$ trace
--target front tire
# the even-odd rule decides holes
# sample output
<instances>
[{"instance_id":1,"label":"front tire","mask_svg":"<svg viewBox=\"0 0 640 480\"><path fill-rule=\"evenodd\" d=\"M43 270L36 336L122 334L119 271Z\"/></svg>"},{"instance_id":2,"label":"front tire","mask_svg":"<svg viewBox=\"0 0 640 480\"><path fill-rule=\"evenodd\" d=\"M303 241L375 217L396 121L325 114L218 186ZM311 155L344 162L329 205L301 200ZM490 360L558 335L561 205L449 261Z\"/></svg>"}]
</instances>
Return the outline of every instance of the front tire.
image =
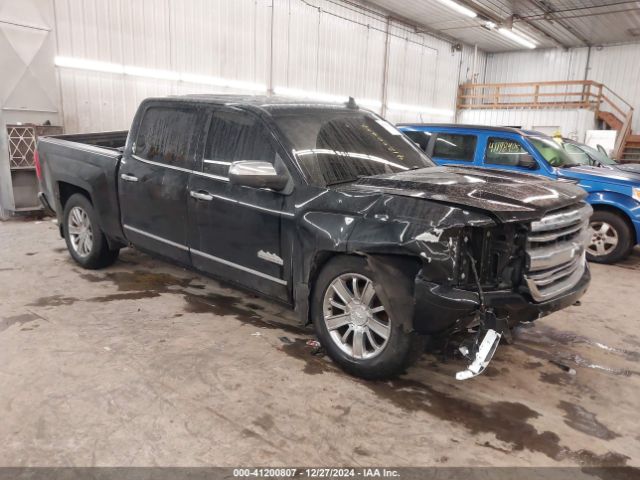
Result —
<instances>
[{"instance_id":1,"label":"front tire","mask_svg":"<svg viewBox=\"0 0 640 480\"><path fill-rule=\"evenodd\" d=\"M346 371L356 376L368 379L383 379L398 375L418 359L425 347L425 338L415 332L406 332L401 322L391 317L375 291L376 278L363 257L341 256L333 259L322 269L315 283L312 299L311 312L316 334L329 356Z\"/></svg>"},{"instance_id":2,"label":"front tire","mask_svg":"<svg viewBox=\"0 0 640 480\"><path fill-rule=\"evenodd\" d=\"M617 214L606 210L596 210L590 220L589 231L590 237L587 249L587 258L589 261L606 264L615 263L627 257L633 247L633 235L629 226L625 220Z\"/></svg>"},{"instance_id":3,"label":"front tire","mask_svg":"<svg viewBox=\"0 0 640 480\"><path fill-rule=\"evenodd\" d=\"M96 214L90 201L83 194L74 194L68 200L65 205L63 217L63 231L68 250L72 258L82 267L88 269L97 269L106 267L114 263L118 257L119 249L111 250L104 234L100 228Z\"/></svg>"}]
</instances>

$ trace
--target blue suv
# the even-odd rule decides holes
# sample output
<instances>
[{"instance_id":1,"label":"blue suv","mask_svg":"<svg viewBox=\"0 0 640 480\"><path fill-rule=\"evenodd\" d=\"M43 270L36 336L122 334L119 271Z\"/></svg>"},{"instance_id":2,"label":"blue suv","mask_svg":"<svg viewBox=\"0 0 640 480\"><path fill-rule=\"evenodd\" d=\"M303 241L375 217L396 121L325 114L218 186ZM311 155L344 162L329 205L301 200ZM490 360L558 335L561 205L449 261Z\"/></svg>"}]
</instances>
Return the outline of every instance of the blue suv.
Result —
<instances>
[{"instance_id":1,"label":"blue suv","mask_svg":"<svg viewBox=\"0 0 640 480\"><path fill-rule=\"evenodd\" d=\"M461 165L517 171L576 183L588 192L588 201L595 209L590 221L590 241L587 252L588 260L603 263L614 263L626 257L640 240L640 173L629 170L603 168L591 165L584 155L572 155L552 138L539 132L513 128L442 124L402 124L398 127L425 151L438 165Z\"/></svg>"}]
</instances>

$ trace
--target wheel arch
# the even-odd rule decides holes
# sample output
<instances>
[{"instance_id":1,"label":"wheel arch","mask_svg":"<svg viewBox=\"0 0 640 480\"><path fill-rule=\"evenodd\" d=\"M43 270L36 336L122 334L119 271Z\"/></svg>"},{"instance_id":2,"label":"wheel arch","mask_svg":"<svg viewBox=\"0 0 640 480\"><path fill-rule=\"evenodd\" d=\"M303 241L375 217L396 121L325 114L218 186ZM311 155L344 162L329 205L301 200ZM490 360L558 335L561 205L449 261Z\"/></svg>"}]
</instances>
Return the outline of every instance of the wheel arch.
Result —
<instances>
[{"instance_id":1,"label":"wheel arch","mask_svg":"<svg viewBox=\"0 0 640 480\"><path fill-rule=\"evenodd\" d=\"M64 239L64 230L63 226L64 220L64 211L66 204L73 194L80 194L86 197L89 202L93 205L93 202L89 191L77 185L64 181L58 181L57 183L59 208L58 211L58 226L60 237Z\"/></svg>"},{"instance_id":2,"label":"wheel arch","mask_svg":"<svg viewBox=\"0 0 640 480\"><path fill-rule=\"evenodd\" d=\"M412 255L402 255L364 252L360 251L343 252L327 251L316 252L308 278L308 291L306 297L305 325L313 323L310 305L319 274L328 263L342 257L357 257L366 260L367 264L376 277L380 288L378 294L389 308L396 318L403 318L407 332L413 330L413 300L415 279L423 264L419 257ZM406 309L410 307L410 311Z\"/></svg>"},{"instance_id":3,"label":"wheel arch","mask_svg":"<svg viewBox=\"0 0 640 480\"><path fill-rule=\"evenodd\" d=\"M636 237L636 231L630 216L626 211L618 206L607 203L593 203L592 206L594 211L605 211L616 215L620 217L627 225L632 236L631 240L634 245L638 243L638 239Z\"/></svg>"}]
</instances>

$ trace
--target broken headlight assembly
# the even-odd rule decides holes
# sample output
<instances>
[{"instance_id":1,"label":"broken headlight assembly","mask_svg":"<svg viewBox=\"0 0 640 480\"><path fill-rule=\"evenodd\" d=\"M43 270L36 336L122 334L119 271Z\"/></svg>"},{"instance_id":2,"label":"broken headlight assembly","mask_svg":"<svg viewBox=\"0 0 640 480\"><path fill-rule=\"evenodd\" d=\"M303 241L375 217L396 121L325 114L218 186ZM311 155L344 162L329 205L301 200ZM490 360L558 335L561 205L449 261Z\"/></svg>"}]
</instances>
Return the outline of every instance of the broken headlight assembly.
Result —
<instances>
[{"instance_id":1,"label":"broken headlight assembly","mask_svg":"<svg viewBox=\"0 0 640 480\"><path fill-rule=\"evenodd\" d=\"M459 257L456 282L458 287L471 290L477 290L479 283L485 291L515 288L521 283L524 274L525 260L526 231L521 225L507 224L491 227L472 227L464 229L461 235ZM472 272L475 265L476 273Z\"/></svg>"}]
</instances>

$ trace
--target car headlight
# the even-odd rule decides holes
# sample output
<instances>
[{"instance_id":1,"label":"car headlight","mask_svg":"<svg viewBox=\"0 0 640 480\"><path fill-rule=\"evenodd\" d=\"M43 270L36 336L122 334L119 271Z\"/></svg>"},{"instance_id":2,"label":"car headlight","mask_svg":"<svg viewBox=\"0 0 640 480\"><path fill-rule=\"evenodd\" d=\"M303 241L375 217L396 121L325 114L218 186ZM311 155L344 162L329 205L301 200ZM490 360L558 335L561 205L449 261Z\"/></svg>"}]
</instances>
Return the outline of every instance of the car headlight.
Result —
<instances>
[{"instance_id":1,"label":"car headlight","mask_svg":"<svg viewBox=\"0 0 640 480\"><path fill-rule=\"evenodd\" d=\"M636 200L640 202L640 187L636 188L632 188L632 197Z\"/></svg>"}]
</instances>

